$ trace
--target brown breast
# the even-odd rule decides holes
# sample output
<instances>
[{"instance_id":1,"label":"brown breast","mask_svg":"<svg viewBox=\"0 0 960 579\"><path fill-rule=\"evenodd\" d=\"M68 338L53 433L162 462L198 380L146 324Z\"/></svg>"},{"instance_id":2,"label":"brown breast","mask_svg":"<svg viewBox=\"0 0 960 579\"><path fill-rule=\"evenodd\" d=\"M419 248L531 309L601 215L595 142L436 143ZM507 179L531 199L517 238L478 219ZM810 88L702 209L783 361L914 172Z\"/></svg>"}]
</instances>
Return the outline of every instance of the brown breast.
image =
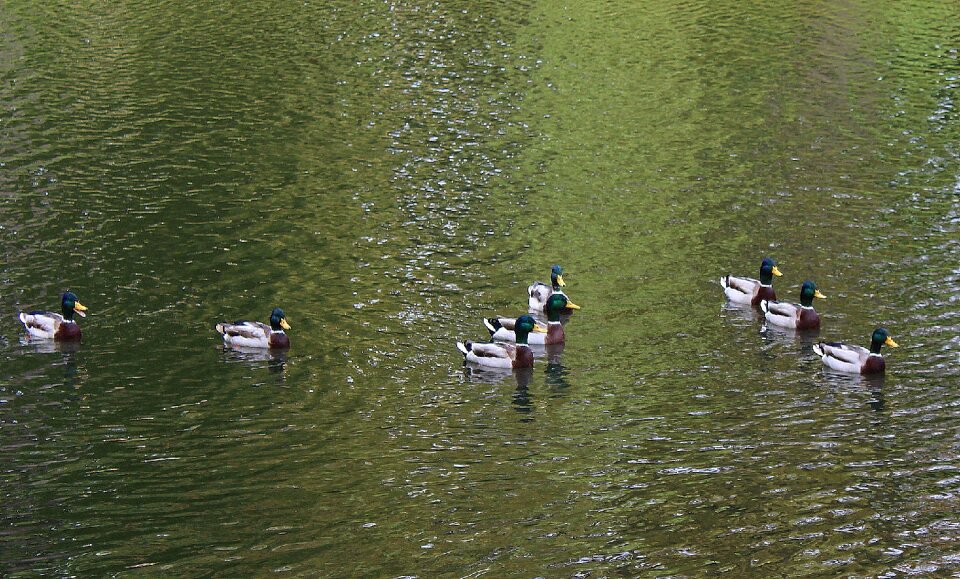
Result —
<instances>
[{"instance_id":1,"label":"brown breast","mask_svg":"<svg viewBox=\"0 0 960 579\"><path fill-rule=\"evenodd\" d=\"M801 308L800 315L797 325L797 329L805 330L810 329L818 329L820 326L820 318L815 310L806 308Z\"/></svg>"},{"instance_id":2,"label":"brown breast","mask_svg":"<svg viewBox=\"0 0 960 579\"><path fill-rule=\"evenodd\" d=\"M533 366L534 359L532 350L527 346L519 344L516 350L516 355L511 366L514 368L528 368Z\"/></svg>"},{"instance_id":3,"label":"brown breast","mask_svg":"<svg viewBox=\"0 0 960 579\"><path fill-rule=\"evenodd\" d=\"M772 286L761 286L756 294L751 301L752 305L757 306L763 300L776 301L776 294Z\"/></svg>"},{"instance_id":4,"label":"brown breast","mask_svg":"<svg viewBox=\"0 0 960 579\"><path fill-rule=\"evenodd\" d=\"M54 338L57 341L81 341L81 331L79 325L76 323L61 323L57 329Z\"/></svg>"},{"instance_id":5,"label":"brown breast","mask_svg":"<svg viewBox=\"0 0 960 579\"><path fill-rule=\"evenodd\" d=\"M289 340L288 336L284 333L271 333L268 343L270 348L277 349L289 348Z\"/></svg>"},{"instance_id":6,"label":"brown breast","mask_svg":"<svg viewBox=\"0 0 960 579\"><path fill-rule=\"evenodd\" d=\"M861 374L870 374L883 373L885 370L885 361L882 356L869 356L867 360L863 365L861 369Z\"/></svg>"},{"instance_id":7,"label":"brown breast","mask_svg":"<svg viewBox=\"0 0 960 579\"><path fill-rule=\"evenodd\" d=\"M565 333L562 324L556 323L549 324L547 334L545 338L545 344L549 345L552 344L562 344L565 340Z\"/></svg>"}]
</instances>

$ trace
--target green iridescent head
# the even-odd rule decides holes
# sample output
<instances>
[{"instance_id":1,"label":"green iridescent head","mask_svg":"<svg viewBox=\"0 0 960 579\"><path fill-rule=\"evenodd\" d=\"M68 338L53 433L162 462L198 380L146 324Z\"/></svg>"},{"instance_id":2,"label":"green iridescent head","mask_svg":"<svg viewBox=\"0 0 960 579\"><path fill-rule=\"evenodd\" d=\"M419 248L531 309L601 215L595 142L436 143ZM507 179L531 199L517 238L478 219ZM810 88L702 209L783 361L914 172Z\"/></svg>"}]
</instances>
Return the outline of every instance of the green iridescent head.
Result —
<instances>
[{"instance_id":1,"label":"green iridescent head","mask_svg":"<svg viewBox=\"0 0 960 579\"><path fill-rule=\"evenodd\" d=\"M514 330L517 344L528 344L528 334L534 330L537 324L532 316L525 314L516 319Z\"/></svg>"},{"instance_id":2,"label":"green iridescent head","mask_svg":"<svg viewBox=\"0 0 960 579\"><path fill-rule=\"evenodd\" d=\"M566 285L562 277L563 272L560 265L553 265L551 269L551 280L554 291L558 291L562 287Z\"/></svg>"},{"instance_id":3,"label":"green iridescent head","mask_svg":"<svg viewBox=\"0 0 960 579\"><path fill-rule=\"evenodd\" d=\"M281 308L277 307L273 309L270 320L271 330L276 331L288 330L292 328L286 321L284 312Z\"/></svg>"},{"instance_id":4,"label":"green iridescent head","mask_svg":"<svg viewBox=\"0 0 960 579\"><path fill-rule=\"evenodd\" d=\"M567 296L561 293L553 293L548 299L545 308L549 322L559 322L561 315L570 313L573 309L580 309L580 307L569 300Z\"/></svg>"},{"instance_id":5,"label":"green iridescent head","mask_svg":"<svg viewBox=\"0 0 960 579\"><path fill-rule=\"evenodd\" d=\"M800 304L806 307L812 307L814 297L824 299L827 297L817 289L816 284L812 281L808 280L803 282L801 290Z\"/></svg>"},{"instance_id":6,"label":"green iridescent head","mask_svg":"<svg viewBox=\"0 0 960 579\"><path fill-rule=\"evenodd\" d=\"M887 345L894 348L899 346L891 337L887 329L880 327L875 330L872 335L870 351L872 353L879 354L882 346Z\"/></svg>"},{"instance_id":7,"label":"green iridescent head","mask_svg":"<svg viewBox=\"0 0 960 579\"><path fill-rule=\"evenodd\" d=\"M63 317L68 320L72 320L75 312L83 317L87 314L83 313L88 309L80 303L76 295L72 291L68 291L63 294L61 301L61 309Z\"/></svg>"},{"instance_id":8,"label":"green iridescent head","mask_svg":"<svg viewBox=\"0 0 960 579\"><path fill-rule=\"evenodd\" d=\"M766 257L762 260L759 276L759 281L764 285L771 285L774 276L782 276L782 274L777 267L773 259Z\"/></svg>"}]
</instances>

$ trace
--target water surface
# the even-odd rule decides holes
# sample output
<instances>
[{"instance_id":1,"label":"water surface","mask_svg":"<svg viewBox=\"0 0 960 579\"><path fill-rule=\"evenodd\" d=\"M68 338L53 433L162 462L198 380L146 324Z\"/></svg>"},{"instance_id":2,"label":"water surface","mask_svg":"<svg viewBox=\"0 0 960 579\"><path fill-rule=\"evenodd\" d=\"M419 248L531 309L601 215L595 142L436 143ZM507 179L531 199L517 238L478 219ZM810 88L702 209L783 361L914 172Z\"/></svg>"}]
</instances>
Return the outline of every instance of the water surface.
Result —
<instances>
[{"instance_id":1,"label":"water surface","mask_svg":"<svg viewBox=\"0 0 960 579\"><path fill-rule=\"evenodd\" d=\"M4 575L581 576L900 576L960 573L958 411L960 160L957 149L958 9L949 3L645 3L365 2L173 5L130 1L86 6L9 2L0 9L0 252L0 415L2 466L0 569ZM570 297L584 308L567 324L568 345L541 356L533 371L507 374L464 368L453 341L484 338L481 316L522 312L526 284L547 277L552 263L563 264ZM725 305L716 279L727 272L754 276L764 254L774 256L785 275L776 282L781 299L797 300L801 281L812 278L829 298L816 304L825 322L818 337L767 329L757 313ZM888 352L888 374L873 381L824 371L811 348L817 338L862 343L882 324L902 346ZM91 309L78 348L26 343L15 312L54 306L68 287ZM293 348L279 355L223 351L212 326L221 319L266 319L277 304L287 311Z\"/></svg>"}]
</instances>

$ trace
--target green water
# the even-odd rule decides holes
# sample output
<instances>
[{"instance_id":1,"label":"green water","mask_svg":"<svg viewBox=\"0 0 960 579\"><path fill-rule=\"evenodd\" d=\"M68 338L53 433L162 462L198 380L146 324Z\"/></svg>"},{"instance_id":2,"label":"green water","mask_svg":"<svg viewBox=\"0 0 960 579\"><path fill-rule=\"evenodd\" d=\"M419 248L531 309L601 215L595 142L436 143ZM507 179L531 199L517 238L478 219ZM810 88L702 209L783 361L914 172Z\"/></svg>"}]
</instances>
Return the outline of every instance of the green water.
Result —
<instances>
[{"instance_id":1,"label":"green water","mask_svg":"<svg viewBox=\"0 0 960 579\"><path fill-rule=\"evenodd\" d=\"M776 3L454 2L32 3L15 0L0 6L0 570L4 576L208 576L447 577L947 575L960 572L960 394L960 239L959 6L941 2ZM454 341L485 337L481 317L525 311L525 287L562 263L569 296L584 308L567 323L565 349L540 355L532 372L499 373L464 367ZM726 305L716 279L727 273L755 276L764 254L778 260L780 299L798 300L801 281L812 278L829 298L816 304L824 323L818 338L766 328L757 313ZM880 324L902 345L887 350L887 376L870 380L826 372L810 347L817 338L865 343ZM78 349L26 341L17 311L54 308L67 288L90 308ZM213 326L220 320L267 319L273 306L283 307L292 326L290 352L271 355L224 350Z\"/></svg>"}]
</instances>

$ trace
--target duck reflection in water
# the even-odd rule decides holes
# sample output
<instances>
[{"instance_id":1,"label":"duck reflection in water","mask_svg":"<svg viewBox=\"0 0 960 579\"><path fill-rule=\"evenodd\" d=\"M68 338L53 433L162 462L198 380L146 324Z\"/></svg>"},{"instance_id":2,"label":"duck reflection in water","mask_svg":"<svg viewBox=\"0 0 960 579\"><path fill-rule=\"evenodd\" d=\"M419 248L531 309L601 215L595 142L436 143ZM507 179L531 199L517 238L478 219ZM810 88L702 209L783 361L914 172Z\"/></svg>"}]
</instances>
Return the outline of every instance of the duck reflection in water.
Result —
<instances>
[{"instance_id":1,"label":"duck reflection in water","mask_svg":"<svg viewBox=\"0 0 960 579\"><path fill-rule=\"evenodd\" d=\"M82 371L82 367L78 364L76 351L63 352L64 378L64 385L76 389L81 388L84 376Z\"/></svg>"},{"instance_id":2,"label":"duck reflection in water","mask_svg":"<svg viewBox=\"0 0 960 579\"><path fill-rule=\"evenodd\" d=\"M498 384L504 382L510 378L514 378L518 385L522 385L526 386L529 382L529 378L532 374L532 368L513 369L489 367L472 364L464 364L463 368L464 372L464 376L468 382L487 384Z\"/></svg>"},{"instance_id":3,"label":"duck reflection in water","mask_svg":"<svg viewBox=\"0 0 960 579\"><path fill-rule=\"evenodd\" d=\"M20 342L24 349L39 354L61 354L61 358L64 369L64 385L78 390L82 386L83 376L83 367L78 364L77 355L81 348L81 343L77 341L70 341L34 340L24 337Z\"/></svg>"},{"instance_id":4,"label":"duck reflection in water","mask_svg":"<svg viewBox=\"0 0 960 579\"><path fill-rule=\"evenodd\" d=\"M568 371L562 363L564 344L550 345L545 348L545 356L547 360L547 366L545 370L545 382L552 392L558 393L570 387L567 379Z\"/></svg>"},{"instance_id":5,"label":"duck reflection in water","mask_svg":"<svg viewBox=\"0 0 960 579\"><path fill-rule=\"evenodd\" d=\"M822 374L826 386L840 390L868 390L872 396L868 403L873 410L881 412L886 410L884 392L885 374L876 374L862 375L840 372L824 368Z\"/></svg>"},{"instance_id":6,"label":"duck reflection in water","mask_svg":"<svg viewBox=\"0 0 960 579\"><path fill-rule=\"evenodd\" d=\"M288 350L284 349L268 349L231 346L225 347L221 350L224 361L230 363L241 363L256 367L263 367L262 363L266 361L266 367L270 373L276 375L278 381L282 382L287 378L285 374Z\"/></svg>"},{"instance_id":7,"label":"duck reflection in water","mask_svg":"<svg viewBox=\"0 0 960 579\"><path fill-rule=\"evenodd\" d=\"M883 392L883 388L885 379L883 375L876 375L872 376L861 377L865 387L871 392L872 396L868 403L874 411L881 412L885 410L885 398Z\"/></svg>"},{"instance_id":8,"label":"duck reflection in water","mask_svg":"<svg viewBox=\"0 0 960 579\"><path fill-rule=\"evenodd\" d=\"M513 394L512 404L514 405L516 411L525 415L532 415L533 409L529 387L530 380L533 375L533 368L517 369L514 373L517 386ZM522 421L528 422L533 420L533 416L526 416Z\"/></svg>"},{"instance_id":9,"label":"duck reflection in water","mask_svg":"<svg viewBox=\"0 0 960 579\"><path fill-rule=\"evenodd\" d=\"M740 304L729 301L720 306L719 317L725 323L744 331L755 331L757 319L763 320L763 315L758 313L757 309L749 304Z\"/></svg>"},{"instance_id":10,"label":"duck reflection in water","mask_svg":"<svg viewBox=\"0 0 960 579\"><path fill-rule=\"evenodd\" d=\"M764 323L760 329L761 336L767 340L785 345L800 344L802 353L812 352L812 347L816 343L820 333L820 329L799 330L791 329L778 326L771 324Z\"/></svg>"},{"instance_id":11,"label":"duck reflection in water","mask_svg":"<svg viewBox=\"0 0 960 579\"><path fill-rule=\"evenodd\" d=\"M524 414L530 414L533 410L529 389L529 385L534 373L534 368L506 369L484 367L466 364L464 368L464 375L467 381L476 383L489 384L498 384L511 381L517 385L512 395L512 403L517 411Z\"/></svg>"},{"instance_id":12,"label":"duck reflection in water","mask_svg":"<svg viewBox=\"0 0 960 579\"><path fill-rule=\"evenodd\" d=\"M20 345L23 346L25 351L31 351L40 354L62 353L65 354L74 354L79 351L82 346L81 342L77 341L61 341L30 339L27 335L20 338Z\"/></svg>"},{"instance_id":13,"label":"duck reflection in water","mask_svg":"<svg viewBox=\"0 0 960 579\"><path fill-rule=\"evenodd\" d=\"M720 310L722 317L728 317L750 322L755 321L760 316L755 308L748 304L739 304L735 302L728 301L721 305Z\"/></svg>"}]
</instances>

